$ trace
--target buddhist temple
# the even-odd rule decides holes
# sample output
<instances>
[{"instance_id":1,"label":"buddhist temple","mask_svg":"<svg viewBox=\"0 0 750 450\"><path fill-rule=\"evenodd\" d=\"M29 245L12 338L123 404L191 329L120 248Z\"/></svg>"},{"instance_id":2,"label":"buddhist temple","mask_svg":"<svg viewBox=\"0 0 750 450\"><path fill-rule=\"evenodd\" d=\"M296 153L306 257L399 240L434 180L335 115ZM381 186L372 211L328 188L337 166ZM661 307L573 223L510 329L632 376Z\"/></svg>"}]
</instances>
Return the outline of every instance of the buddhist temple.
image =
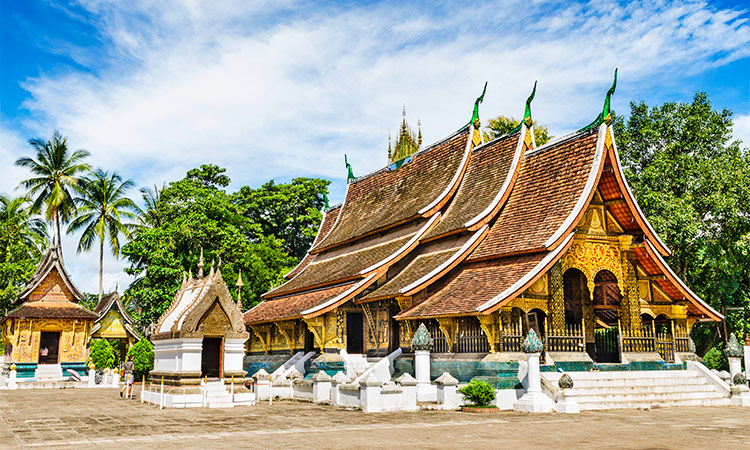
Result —
<instances>
[{"instance_id":1,"label":"buddhist temple","mask_svg":"<svg viewBox=\"0 0 750 450\"><path fill-rule=\"evenodd\" d=\"M192 275L183 278L182 284L170 306L157 322L154 334L150 338L154 345L154 370L150 373L154 379L163 377L165 385L198 385L202 379L220 379L243 378L246 373L242 369L242 361L248 336L239 306L233 300L222 278L220 267L215 270L212 263L209 274L203 275L203 256L201 251L198 276L194 279Z\"/></svg>"},{"instance_id":2,"label":"buddhist temple","mask_svg":"<svg viewBox=\"0 0 750 450\"><path fill-rule=\"evenodd\" d=\"M120 345L115 347L120 357L119 361L125 361L126 355L129 348L141 339L141 335L136 331L134 321L127 312L117 292L113 292L102 297L99 301L94 310L99 317L94 323L92 330L92 338L105 338L111 340L117 340Z\"/></svg>"},{"instance_id":3,"label":"buddhist temple","mask_svg":"<svg viewBox=\"0 0 750 450\"><path fill-rule=\"evenodd\" d=\"M516 129L485 143L480 132L479 107L484 95L477 99L471 120L447 137L403 157L401 147L415 148L405 120L402 130L408 142L389 149L389 165L373 173L349 180L343 204L326 209L318 234L303 261L285 277L288 281L264 294L263 301L243 315L252 334L249 355L289 354L300 351L377 355L382 356L401 348L407 354L413 333L424 322L434 341L434 352L472 360L520 360L522 338L532 328L544 343L547 361L624 363L642 360L672 363L678 354L691 354L690 329L697 321L719 321L722 317L681 281L663 259L671 253L642 214L622 172L609 104L616 85L612 84L598 118L581 129L538 146L535 141L531 111L532 94L527 101L523 120Z\"/></svg>"},{"instance_id":4,"label":"buddhist temple","mask_svg":"<svg viewBox=\"0 0 750 450\"><path fill-rule=\"evenodd\" d=\"M53 243L44 256L38 267L24 289L18 296L15 301L19 306L8 313L0 322L0 330L5 348L6 363L14 363L18 368L19 377L42 379L62 379L65 368L85 373L88 369L85 363L88 355L88 345L93 324L98 315L83 308L78 304L83 297L71 280L65 268L60 247Z\"/></svg>"}]
</instances>

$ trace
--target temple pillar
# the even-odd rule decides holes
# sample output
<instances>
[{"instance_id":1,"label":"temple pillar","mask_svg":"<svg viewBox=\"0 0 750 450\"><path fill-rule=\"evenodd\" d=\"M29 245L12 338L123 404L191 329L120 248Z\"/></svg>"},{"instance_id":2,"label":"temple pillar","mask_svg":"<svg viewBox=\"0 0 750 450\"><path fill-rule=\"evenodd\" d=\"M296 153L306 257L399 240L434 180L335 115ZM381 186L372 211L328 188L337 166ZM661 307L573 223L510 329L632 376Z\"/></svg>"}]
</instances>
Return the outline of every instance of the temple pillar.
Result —
<instances>
[{"instance_id":1,"label":"temple pillar","mask_svg":"<svg viewBox=\"0 0 750 450\"><path fill-rule=\"evenodd\" d=\"M636 269L634 263L630 257L630 251L622 251L622 258L623 272L625 276L624 291L620 311L620 318L624 327L633 330L638 330L642 329L639 289Z\"/></svg>"},{"instance_id":2,"label":"temple pillar","mask_svg":"<svg viewBox=\"0 0 750 450\"><path fill-rule=\"evenodd\" d=\"M558 261L551 268L549 274L549 294L548 307L551 327L554 334L562 334L565 330L565 315L564 288L562 264Z\"/></svg>"},{"instance_id":3,"label":"temple pillar","mask_svg":"<svg viewBox=\"0 0 750 450\"><path fill-rule=\"evenodd\" d=\"M497 350L497 345L499 338L499 333L498 314L492 314L490 315L481 315L477 316L481 327L489 344L491 353L495 353Z\"/></svg>"}]
</instances>

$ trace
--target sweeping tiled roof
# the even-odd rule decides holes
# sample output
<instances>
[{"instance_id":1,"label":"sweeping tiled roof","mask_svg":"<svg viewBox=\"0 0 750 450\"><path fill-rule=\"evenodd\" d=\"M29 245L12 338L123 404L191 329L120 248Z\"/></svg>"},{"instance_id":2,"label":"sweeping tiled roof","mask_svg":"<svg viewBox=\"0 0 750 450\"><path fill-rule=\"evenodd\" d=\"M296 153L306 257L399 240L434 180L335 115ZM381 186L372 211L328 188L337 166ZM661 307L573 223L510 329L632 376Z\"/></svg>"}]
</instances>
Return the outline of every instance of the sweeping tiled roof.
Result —
<instances>
[{"instance_id":1,"label":"sweeping tiled roof","mask_svg":"<svg viewBox=\"0 0 750 450\"><path fill-rule=\"evenodd\" d=\"M134 321L125 308L117 292L112 292L112 293L105 295L100 299L95 308L94 311L99 316L92 330L92 334L96 332L99 329L101 321L112 308L115 308L122 318L123 327L133 336L140 339L141 335L136 331Z\"/></svg>"},{"instance_id":2,"label":"sweeping tiled roof","mask_svg":"<svg viewBox=\"0 0 750 450\"><path fill-rule=\"evenodd\" d=\"M328 248L365 236L378 230L386 229L400 223L420 217L435 214L423 210L438 201L443 200L447 201L446 195L451 188L457 187L460 177L456 177L465 161L469 129L465 128L459 132L444 140L414 155L411 162L396 170L383 169L370 175L354 180L348 185L346 198L334 228L311 252L316 253Z\"/></svg>"},{"instance_id":3,"label":"sweeping tiled roof","mask_svg":"<svg viewBox=\"0 0 750 450\"><path fill-rule=\"evenodd\" d=\"M548 145L537 150L526 153L514 188L497 220L492 226L488 235L468 259L472 260L495 257L518 252L542 250L546 241L561 227L571 213L581 197L592 169L597 141L597 130L594 129Z\"/></svg>"},{"instance_id":4,"label":"sweeping tiled roof","mask_svg":"<svg viewBox=\"0 0 750 450\"><path fill-rule=\"evenodd\" d=\"M441 281L439 285L434 286L434 294L397 315L397 319L418 318L424 318L468 314L477 314L477 308L485 302L501 293L534 268L544 257L549 252L540 252L535 254L511 256L497 260L482 262L464 266L459 270L454 271L446 280Z\"/></svg>"},{"instance_id":5,"label":"sweeping tiled roof","mask_svg":"<svg viewBox=\"0 0 750 450\"><path fill-rule=\"evenodd\" d=\"M286 296L278 297L264 301L248 311L244 315L244 321L247 323L257 323L280 320L286 320L298 318L302 316L301 312L319 305L330 298L334 298L343 293L354 286L355 282L349 282L344 284L308 291L303 293Z\"/></svg>"},{"instance_id":6,"label":"sweeping tiled roof","mask_svg":"<svg viewBox=\"0 0 750 450\"><path fill-rule=\"evenodd\" d=\"M513 161L513 157L519 143L519 132L511 135L506 135L491 142L479 147L472 152L468 167L454 198L446 210L440 222L425 238L428 239L462 229L471 220L478 216L489 207L505 183Z\"/></svg>"},{"instance_id":7,"label":"sweeping tiled roof","mask_svg":"<svg viewBox=\"0 0 750 450\"><path fill-rule=\"evenodd\" d=\"M60 318L71 319L94 320L100 317L95 313L83 308L78 304L66 301L58 302L27 302L20 306L10 311L0 322L1 323L10 318L50 318L55 319Z\"/></svg>"},{"instance_id":8,"label":"sweeping tiled roof","mask_svg":"<svg viewBox=\"0 0 750 450\"><path fill-rule=\"evenodd\" d=\"M341 210L341 205L337 205L324 212L323 219L316 236L311 247L313 247L326 237L332 228ZM314 259L314 255L312 255L308 252L298 265L285 275L284 278L291 279L304 269Z\"/></svg>"},{"instance_id":9,"label":"sweeping tiled roof","mask_svg":"<svg viewBox=\"0 0 750 450\"><path fill-rule=\"evenodd\" d=\"M83 296L72 281L64 266L61 249L58 244L54 244L48 248L42 260L27 284L23 291L19 293L14 302L32 300L36 300L32 294L42 286L45 280L49 277L51 273L56 272L66 288L70 292L72 301L77 302L84 298Z\"/></svg>"}]
</instances>

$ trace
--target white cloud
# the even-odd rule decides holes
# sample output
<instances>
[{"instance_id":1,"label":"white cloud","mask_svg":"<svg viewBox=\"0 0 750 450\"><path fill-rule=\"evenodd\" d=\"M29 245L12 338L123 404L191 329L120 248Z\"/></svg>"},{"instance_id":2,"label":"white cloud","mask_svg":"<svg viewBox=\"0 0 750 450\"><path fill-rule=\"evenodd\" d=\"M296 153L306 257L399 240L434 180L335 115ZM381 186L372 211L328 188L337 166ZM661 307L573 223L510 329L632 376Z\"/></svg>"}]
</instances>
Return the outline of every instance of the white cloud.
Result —
<instances>
[{"instance_id":1,"label":"white cloud","mask_svg":"<svg viewBox=\"0 0 750 450\"><path fill-rule=\"evenodd\" d=\"M62 77L44 76L24 82L32 98L25 104L35 116L25 126L43 135L59 128L75 145L92 151L93 163L133 178L143 186L179 178L190 168L209 161L226 167L235 183L256 185L271 178L302 176L345 177L342 153L347 153L358 175L380 168L385 162L388 131L397 131L401 106L405 102L413 125L420 116L426 143L440 139L468 121L473 103L486 79L490 82L482 116L519 115L535 78L540 82L534 105L535 118L559 135L586 124L598 114L614 68L619 67L621 76L615 101L623 105L637 85L671 75L692 73L750 55L750 27L733 11L718 11L703 3L631 3L623 7L611 2L595 2L587 5L547 2L514 5L444 5L440 12L384 4L351 9L336 8L308 10L293 3L217 2L115 2L92 0L82 3L100 17L100 30L112 43L91 73L71 73ZM93 293L89 266L81 269L82 285ZM332 200L341 200L344 191L333 193Z\"/></svg>"},{"instance_id":2,"label":"white cloud","mask_svg":"<svg viewBox=\"0 0 750 450\"><path fill-rule=\"evenodd\" d=\"M750 114L736 114L733 118L733 139L741 141L740 147L745 148L750 148Z\"/></svg>"}]
</instances>

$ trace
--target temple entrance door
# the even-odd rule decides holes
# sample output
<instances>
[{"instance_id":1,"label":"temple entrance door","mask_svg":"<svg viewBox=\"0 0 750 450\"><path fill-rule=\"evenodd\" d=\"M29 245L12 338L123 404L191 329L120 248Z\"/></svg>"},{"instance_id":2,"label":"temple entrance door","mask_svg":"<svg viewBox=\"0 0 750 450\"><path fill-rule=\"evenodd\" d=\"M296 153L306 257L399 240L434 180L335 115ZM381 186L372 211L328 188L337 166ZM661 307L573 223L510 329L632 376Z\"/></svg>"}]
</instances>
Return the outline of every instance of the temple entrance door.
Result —
<instances>
[{"instance_id":1,"label":"temple entrance door","mask_svg":"<svg viewBox=\"0 0 750 450\"><path fill-rule=\"evenodd\" d=\"M309 327L305 326L304 329L304 352L307 353L315 350L315 341L313 333L310 331Z\"/></svg>"},{"instance_id":2,"label":"temple entrance door","mask_svg":"<svg viewBox=\"0 0 750 450\"><path fill-rule=\"evenodd\" d=\"M364 353L363 324L363 314L358 312L347 312L347 323L346 327L347 333L347 352L351 354L359 354Z\"/></svg>"},{"instance_id":3,"label":"temple entrance door","mask_svg":"<svg viewBox=\"0 0 750 450\"><path fill-rule=\"evenodd\" d=\"M390 332L389 353L390 353L400 348L400 324L394 319L394 315L392 312L390 319Z\"/></svg>"},{"instance_id":4,"label":"temple entrance door","mask_svg":"<svg viewBox=\"0 0 750 450\"><path fill-rule=\"evenodd\" d=\"M595 285L593 296L593 306L595 322L595 361L603 363L615 363L620 362L619 333L618 312L622 298L615 275L607 270L602 270L596 274L594 281Z\"/></svg>"},{"instance_id":5,"label":"temple entrance door","mask_svg":"<svg viewBox=\"0 0 750 450\"><path fill-rule=\"evenodd\" d=\"M204 377L221 377L222 338L204 338L202 343L201 376Z\"/></svg>"},{"instance_id":6,"label":"temple entrance door","mask_svg":"<svg viewBox=\"0 0 750 450\"><path fill-rule=\"evenodd\" d=\"M60 332L41 332L39 352L39 364L58 364L59 360L59 348Z\"/></svg>"}]
</instances>

